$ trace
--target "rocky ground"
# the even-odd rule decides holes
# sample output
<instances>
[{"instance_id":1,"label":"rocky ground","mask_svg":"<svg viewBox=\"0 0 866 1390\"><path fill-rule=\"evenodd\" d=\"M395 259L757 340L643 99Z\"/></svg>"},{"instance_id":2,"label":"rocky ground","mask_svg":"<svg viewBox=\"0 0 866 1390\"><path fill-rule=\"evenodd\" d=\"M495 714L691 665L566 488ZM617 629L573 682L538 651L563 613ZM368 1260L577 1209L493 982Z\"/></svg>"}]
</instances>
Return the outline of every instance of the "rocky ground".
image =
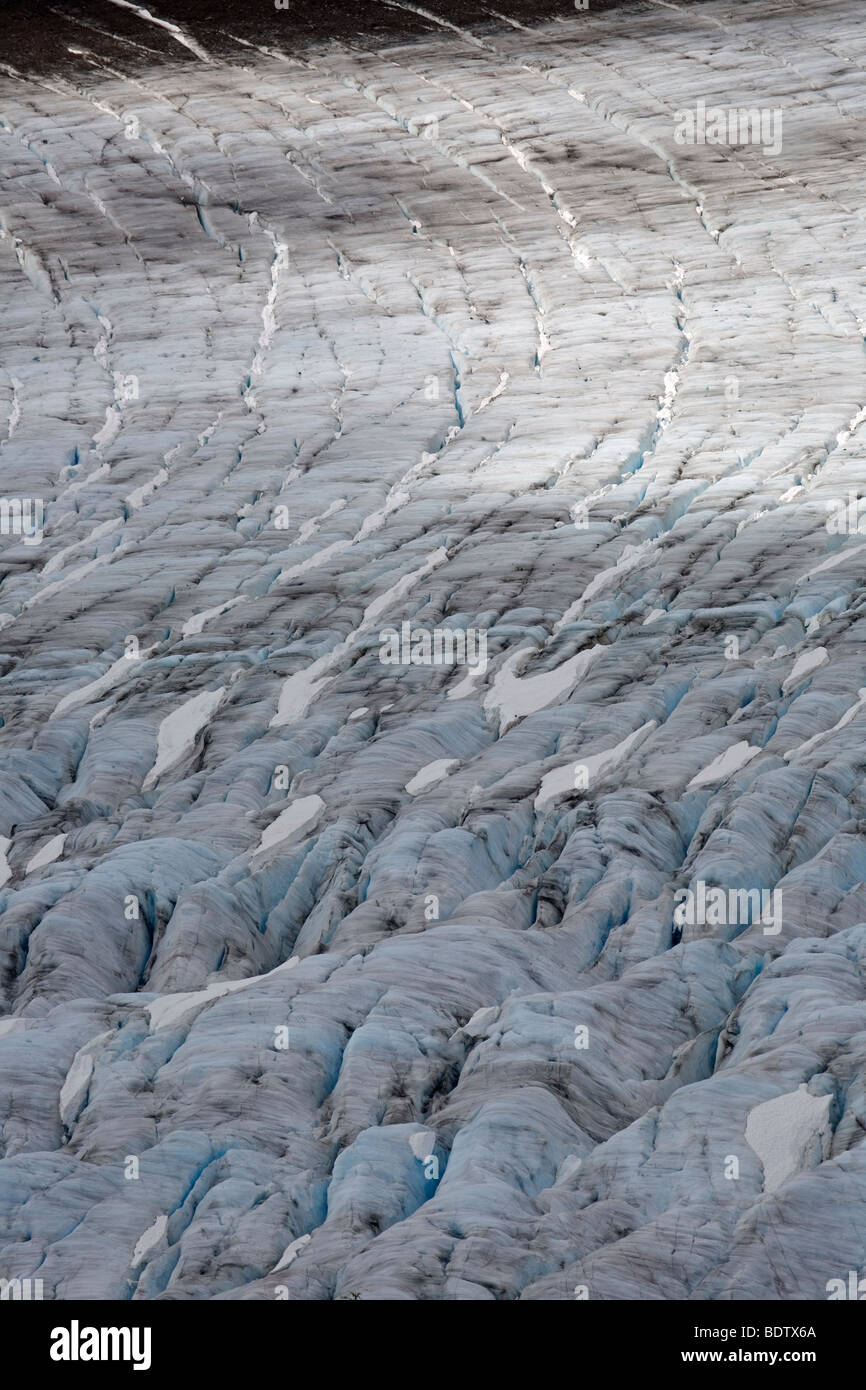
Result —
<instances>
[{"instance_id":1,"label":"rocky ground","mask_svg":"<svg viewBox=\"0 0 866 1390\"><path fill-rule=\"evenodd\" d=\"M4 344L0 374L0 755L0 1277L40 1277L52 1299L827 1299L829 1282L866 1267L866 627L859 497L866 435L866 37L859 0L726 0L506 8L376 1L328 28L328 10L203 15L204 6L99 0L59 11L12 5L0 65L0 280ZM782 144L681 142L681 114L700 106L777 112ZM476 634L487 659L462 664L387 658L388 632Z\"/></svg>"}]
</instances>

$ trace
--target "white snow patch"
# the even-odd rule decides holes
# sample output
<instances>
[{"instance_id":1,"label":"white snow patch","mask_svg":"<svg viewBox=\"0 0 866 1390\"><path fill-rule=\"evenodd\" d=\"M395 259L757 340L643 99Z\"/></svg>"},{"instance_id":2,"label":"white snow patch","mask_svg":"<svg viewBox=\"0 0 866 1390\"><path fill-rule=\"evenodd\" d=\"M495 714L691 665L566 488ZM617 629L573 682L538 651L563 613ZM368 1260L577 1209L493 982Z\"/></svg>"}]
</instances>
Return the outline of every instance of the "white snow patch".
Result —
<instances>
[{"instance_id":1,"label":"white snow patch","mask_svg":"<svg viewBox=\"0 0 866 1390\"><path fill-rule=\"evenodd\" d=\"M173 1026L188 1015L223 996L252 986L296 967L299 962L299 956L294 956L267 974L239 980L217 982L200 991L182 992L168 994L145 1005L151 1032L158 1031L164 1027Z\"/></svg>"},{"instance_id":2,"label":"white snow patch","mask_svg":"<svg viewBox=\"0 0 866 1390\"><path fill-rule=\"evenodd\" d=\"M61 856L67 837L67 833L61 833L46 842L28 862L24 872L28 874L53 862Z\"/></svg>"},{"instance_id":3,"label":"white snow patch","mask_svg":"<svg viewBox=\"0 0 866 1390\"><path fill-rule=\"evenodd\" d=\"M415 1158L423 1162L432 1152L436 1142L434 1133L429 1128L413 1133L407 1140Z\"/></svg>"},{"instance_id":4,"label":"white snow patch","mask_svg":"<svg viewBox=\"0 0 866 1390\"><path fill-rule=\"evenodd\" d=\"M808 571L798 579L798 583L825 571L835 568L848 559L852 559L866 550L866 543L852 548L844 548L834 555Z\"/></svg>"},{"instance_id":5,"label":"white snow patch","mask_svg":"<svg viewBox=\"0 0 866 1390\"><path fill-rule=\"evenodd\" d=\"M764 1169L764 1192L774 1192L789 1177L807 1167L814 1166L829 1155L831 1132L829 1120L831 1095L817 1097L810 1095L804 1083L796 1091L774 1098L751 1109L746 1120L745 1139L760 1159Z\"/></svg>"},{"instance_id":6,"label":"white snow patch","mask_svg":"<svg viewBox=\"0 0 866 1390\"><path fill-rule=\"evenodd\" d=\"M447 700L457 700L466 698L474 693L476 685L482 680L486 673L486 663L469 669L468 673L463 677L453 689L448 691Z\"/></svg>"},{"instance_id":7,"label":"white snow patch","mask_svg":"<svg viewBox=\"0 0 866 1390\"><path fill-rule=\"evenodd\" d=\"M94 1069L94 1053L113 1035L110 1029L91 1039L76 1052L60 1091L59 1100L59 1112L62 1123L68 1127L78 1116L88 1090Z\"/></svg>"},{"instance_id":8,"label":"white snow patch","mask_svg":"<svg viewBox=\"0 0 866 1390\"><path fill-rule=\"evenodd\" d=\"M866 406L856 412L844 429L838 432L836 438L837 446L844 446L851 437L866 420Z\"/></svg>"},{"instance_id":9,"label":"white snow patch","mask_svg":"<svg viewBox=\"0 0 866 1390\"><path fill-rule=\"evenodd\" d=\"M348 550L383 527L389 515L406 504L410 499L410 494L397 483L391 488L382 507L367 516L354 536L337 540L295 565L280 572L274 582L275 586L288 579L297 577L312 569L320 567L334 557ZM345 499L340 499L329 507L325 513L305 524L299 531L298 543L305 541L313 531L318 530L319 523L345 506ZM401 483L412 477L421 465L411 468Z\"/></svg>"},{"instance_id":10,"label":"white snow patch","mask_svg":"<svg viewBox=\"0 0 866 1390\"><path fill-rule=\"evenodd\" d=\"M123 656L113 663L102 676L63 697L58 703L50 717L54 718L69 709L98 700L108 691L118 684L136 669L140 660L144 660L156 648L152 647L143 652L138 659Z\"/></svg>"},{"instance_id":11,"label":"white snow patch","mask_svg":"<svg viewBox=\"0 0 866 1390\"><path fill-rule=\"evenodd\" d=\"M275 252L271 267L271 284L266 301L261 313L262 328L250 370L250 380L261 378L264 372L264 359L272 343L277 330L275 308L282 272L289 266L289 250L287 245L276 240L269 231ZM244 399L251 410L256 408L256 398L254 389L251 384L244 393Z\"/></svg>"},{"instance_id":12,"label":"white snow patch","mask_svg":"<svg viewBox=\"0 0 866 1390\"><path fill-rule=\"evenodd\" d=\"M297 539L298 543L304 543L317 532L323 522L335 514L344 509L348 501L342 497L332 502L326 510L302 524L299 530Z\"/></svg>"},{"instance_id":13,"label":"white snow patch","mask_svg":"<svg viewBox=\"0 0 866 1390\"><path fill-rule=\"evenodd\" d=\"M153 1224L141 1235L134 1249L131 1265L135 1267L143 1261L148 1253L162 1240L166 1233L168 1224L168 1216L163 1214L157 1218Z\"/></svg>"},{"instance_id":14,"label":"white snow patch","mask_svg":"<svg viewBox=\"0 0 866 1390\"><path fill-rule=\"evenodd\" d=\"M831 729L820 732L783 755L785 760L807 753L820 741L843 728L850 723L866 704L866 687L861 687L858 691L858 700L845 712Z\"/></svg>"},{"instance_id":15,"label":"white snow patch","mask_svg":"<svg viewBox=\"0 0 866 1390\"><path fill-rule=\"evenodd\" d=\"M630 751L656 728L656 720L647 722L611 749L584 758L577 755L561 766L553 769L544 776L534 803L535 811L542 810L551 800L575 790L575 767L586 768L587 779L591 783L603 772L607 771L625 758Z\"/></svg>"},{"instance_id":16,"label":"white snow patch","mask_svg":"<svg viewBox=\"0 0 866 1390\"><path fill-rule=\"evenodd\" d=\"M124 500L131 510L135 510L141 507L152 494L169 479L169 473L165 467L159 469L153 477L132 491Z\"/></svg>"},{"instance_id":17,"label":"white snow patch","mask_svg":"<svg viewBox=\"0 0 866 1390\"><path fill-rule=\"evenodd\" d=\"M410 493L396 485L390 491L382 508L366 517L352 543L368 538L372 534L381 529L390 514L406 505L410 499Z\"/></svg>"},{"instance_id":18,"label":"white snow patch","mask_svg":"<svg viewBox=\"0 0 866 1390\"><path fill-rule=\"evenodd\" d=\"M556 669L522 679L514 673L534 654L534 648L522 647L506 661L496 674L492 687L483 700L484 711L498 711L500 716L500 735L522 718L547 706L572 690L602 650L601 644L596 644L591 648L576 654Z\"/></svg>"},{"instance_id":19,"label":"white snow patch","mask_svg":"<svg viewBox=\"0 0 866 1390\"><path fill-rule=\"evenodd\" d=\"M285 570L281 570L274 580L275 587L286 580L297 577L312 569L317 568L326 563L335 556L352 547L352 540L344 538L331 543L299 563Z\"/></svg>"},{"instance_id":20,"label":"white snow patch","mask_svg":"<svg viewBox=\"0 0 866 1390\"><path fill-rule=\"evenodd\" d=\"M281 687L277 709L268 727L278 727L299 719L320 692L328 683L330 670L348 648L348 643L344 641L330 652L319 658L306 668L288 677Z\"/></svg>"},{"instance_id":21,"label":"white snow patch","mask_svg":"<svg viewBox=\"0 0 866 1390\"><path fill-rule=\"evenodd\" d=\"M276 711L268 727L279 727L300 718L329 680L331 671L356 644L366 631L377 623L382 613L396 606L411 589L413 585L447 560L448 550L442 546L428 555L421 567L399 579L366 608L359 628L346 639L304 669L287 678L281 688Z\"/></svg>"},{"instance_id":22,"label":"white snow patch","mask_svg":"<svg viewBox=\"0 0 866 1390\"><path fill-rule=\"evenodd\" d=\"M582 1159L579 1155L571 1154L564 1158L557 1169L555 1181L556 1185L568 1181L576 1175L582 1164Z\"/></svg>"},{"instance_id":23,"label":"white snow patch","mask_svg":"<svg viewBox=\"0 0 866 1390\"><path fill-rule=\"evenodd\" d=\"M12 875L12 871L7 860L7 854L12 845L12 839L0 835L0 888L8 882Z\"/></svg>"},{"instance_id":24,"label":"white snow patch","mask_svg":"<svg viewBox=\"0 0 866 1390\"><path fill-rule=\"evenodd\" d=\"M185 622L182 629L182 636L186 637L199 634L208 622L247 600L242 596L238 596L214 607L194 615Z\"/></svg>"},{"instance_id":25,"label":"white snow patch","mask_svg":"<svg viewBox=\"0 0 866 1390\"><path fill-rule=\"evenodd\" d=\"M97 568L110 562L124 554L133 547L130 542L124 542L114 550L90 560L68 574L48 585L25 602L22 611L26 611L66 588L76 583Z\"/></svg>"},{"instance_id":26,"label":"white snow patch","mask_svg":"<svg viewBox=\"0 0 866 1390\"><path fill-rule=\"evenodd\" d=\"M415 795L436 783L448 774L452 768L459 765L459 759L438 759L424 766L405 784L405 789L410 795Z\"/></svg>"},{"instance_id":27,"label":"white snow patch","mask_svg":"<svg viewBox=\"0 0 866 1390\"><path fill-rule=\"evenodd\" d=\"M294 1261L297 1256L310 1242L312 1238L310 1234L304 1234L291 1242L271 1272L273 1273L287 1267Z\"/></svg>"},{"instance_id":28,"label":"white snow patch","mask_svg":"<svg viewBox=\"0 0 866 1390\"><path fill-rule=\"evenodd\" d=\"M68 494L73 494L88 486L93 482L110 475L111 471L111 464L104 462L91 473L82 478L74 480L59 496L64 497Z\"/></svg>"},{"instance_id":29,"label":"white snow patch","mask_svg":"<svg viewBox=\"0 0 866 1390\"><path fill-rule=\"evenodd\" d=\"M727 749L693 777L688 784L688 789L724 780L744 766L763 750L758 746L750 745L747 740L742 740Z\"/></svg>"},{"instance_id":30,"label":"white snow patch","mask_svg":"<svg viewBox=\"0 0 866 1390\"><path fill-rule=\"evenodd\" d=\"M8 417L7 442L12 439L22 416L20 401L20 394L23 389L23 383L14 376L9 377L12 390L10 411Z\"/></svg>"},{"instance_id":31,"label":"white snow patch","mask_svg":"<svg viewBox=\"0 0 866 1390\"><path fill-rule=\"evenodd\" d=\"M625 546L616 564L600 572L588 585L581 596L572 603L555 625L553 631L555 635L576 620L582 612L586 604L613 578L620 580L629 572L640 565L645 558L656 546L655 540L650 539L637 546Z\"/></svg>"},{"instance_id":32,"label":"white snow patch","mask_svg":"<svg viewBox=\"0 0 866 1390\"><path fill-rule=\"evenodd\" d=\"M259 845L253 853L257 855L272 847L273 845L298 836L316 823L325 807L325 803L320 796L314 794L293 802L264 830Z\"/></svg>"},{"instance_id":33,"label":"white snow patch","mask_svg":"<svg viewBox=\"0 0 866 1390\"><path fill-rule=\"evenodd\" d=\"M110 0L111 3L134 12L141 18L170 32L177 42L185 47L201 60L205 62L210 62L209 55L192 39L183 32L178 25L155 16L146 8L135 4L128 0Z\"/></svg>"},{"instance_id":34,"label":"white snow patch","mask_svg":"<svg viewBox=\"0 0 866 1390\"><path fill-rule=\"evenodd\" d=\"M97 450L101 451L116 438L120 431L122 423L121 413L117 406L113 405L106 408L106 416L104 424L97 433L93 435L92 442Z\"/></svg>"},{"instance_id":35,"label":"white snow patch","mask_svg":"<svg viewBox=\"0 0 866 1390\"><path fill-rule=\"evenodd\" d=\"M113 518L98 525L83 539L70 545L55 553L42 568L41 575L47 575L61 568L65 559L71 552L99 539L122 527L123 523L122 518Z\"/></svg>"},{"instance_id":36,"label":"white snow patch","mask_svg":"<svg viewBox=\"0 0 866 1390\"><path fill-rule=\"evenodd\" d=\"M498 1005L478 1008L460 1031L470 1037L481 1037L487 1034L491 1023L498 1017L500 1010Z\"/></svg>"},{"instance_id":37,"label":"white snow patch","mask_svg":"<svg viewBox=\"0 0 866 1390\"><path fill-rule=\"evenodd\" d=\"M27 1027L27 1020L16 1017L0 1019L0 1038L7 1036L20 1031L26 1031Z\"/></svg>"},{"instance_id":38,"label":"white snow patch","mask_svg":"<svg viewBox=\"0 0 866 1390\"><path fill-rule=\"evenodd\" d=\"M65 1125L69 1120L72 1112L77 1109L85 1094L94 1070L94 1060L91 1054L78 1052L75 1057L62 1086L59 1098L60 1119Z\"/></svg>"},{"instance_id":39,"label":"white snow patch","mask_svg":"<svg viewBox=\"0 0 866 1390\"><path fill-rule=\"evenodd\" d=\"M392 586L365 608L364 617L358 635L376 623L382 615L404 598L419 579L423 578L440 566L448 559L448 550L444 547L440 547L428 554L423 564L417 569L397 580Z\"/></svg>"},{"instance_id":40,"label":"white snow patch","mask_svg":"<svg viewBox=\"0 0 866 1390\"><path fill-rule=\"evenodd\" d=\"M786 691L797 684L809 674L828 662L829 656L826 648L820 647L813 650L804 652L798 657L788 677L784 680L782 690Z\"/></svg>"},{"instance_id":41,"label":"white snow patch","mask_svg":"<svg viewBox=\"0 0 866 1390\"><path fill-rule=\"evenodd\" d=\"M222 686L215 691L204 691L186 702L162 720L158 732L156 761L143 782L142 791L152 787L162 774L177 764L191 749L200 730L208 723L219 706L227 688Z\"/></svg>"},{"instance_id":42,"label":"white snow patch","mask_svg":"<svg viewBox=\"0 0 866 1390\"><path fill-rule=\"evenodd\" d=\"M477 415L481 413L494 401L500 396L508 383L510 376L507 370L501 370L498 384L492 393L482 400L473 413Z\"/></svg>"}]
</instances>

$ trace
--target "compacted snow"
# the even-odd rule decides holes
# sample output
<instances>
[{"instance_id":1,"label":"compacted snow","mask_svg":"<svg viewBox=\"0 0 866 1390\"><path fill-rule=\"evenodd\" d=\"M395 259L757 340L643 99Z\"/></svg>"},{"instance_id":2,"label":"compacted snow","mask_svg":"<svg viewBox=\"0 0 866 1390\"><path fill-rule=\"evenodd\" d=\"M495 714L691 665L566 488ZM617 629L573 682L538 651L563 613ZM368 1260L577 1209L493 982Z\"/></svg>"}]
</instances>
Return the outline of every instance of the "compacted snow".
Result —
<instances>
[{"instance_id":1,"label":"compacted snow","mask_svg":"<svg viewBox=\"0 0 866 1390\"><path fill-rule=\"evenodd\" d=\"M0 63L0 283L5 341L0 378L0 642L0 1277L39 1276L52 1299L816 1299L866 1261L866 724L864 548L855 519L866 444L866 37L860 0L668 0L523 14L375 1L389 27L299 43L281 11L257 35L188 24L179 9L104 0L89 19L63 16L64 62ZM781 112L781 145L678 140L682 113L717 107Z\"/></svg>"}]
</instances>

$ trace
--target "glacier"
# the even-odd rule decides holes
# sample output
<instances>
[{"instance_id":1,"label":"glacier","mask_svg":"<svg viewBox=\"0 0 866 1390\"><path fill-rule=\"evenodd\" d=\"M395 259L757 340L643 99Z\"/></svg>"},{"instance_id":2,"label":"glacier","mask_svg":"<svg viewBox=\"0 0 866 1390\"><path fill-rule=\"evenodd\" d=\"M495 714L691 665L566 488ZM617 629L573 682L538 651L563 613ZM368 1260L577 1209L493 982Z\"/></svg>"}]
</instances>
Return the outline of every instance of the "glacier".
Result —
<instances>
[{"instance_id":1,"label":"glacier","mask_svg":"<svg viewBox=\"0 0 866 1390\"><path fill-rule=\"evenodd\" d=\"M866 1265L866 621L861 510L866 434L866 32L857 0L502 1L376 0L333 21L269 6L203 21L193 0L92 0L26 26L27 4L0 18L0 286L4 326L0 402L0 1278L39 1278L52 1300L816 1300ZM380 633L403 625L485 634L485 663L383 662ZM682 140L682 112L778 111L780 143ZM781 905L770 931L758 912L676 920L677 897L702 885Z\"/></svg>"}]
</instances>

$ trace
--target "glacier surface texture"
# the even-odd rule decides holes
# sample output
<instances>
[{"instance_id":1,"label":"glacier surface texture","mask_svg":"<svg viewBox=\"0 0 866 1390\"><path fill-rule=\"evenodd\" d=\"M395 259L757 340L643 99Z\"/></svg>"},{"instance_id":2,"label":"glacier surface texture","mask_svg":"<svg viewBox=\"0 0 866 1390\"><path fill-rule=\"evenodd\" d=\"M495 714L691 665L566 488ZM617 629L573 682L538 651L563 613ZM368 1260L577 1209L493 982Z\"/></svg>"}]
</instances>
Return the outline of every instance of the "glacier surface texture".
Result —
<instances>
[{"instance_id":1,"label":"glacier surface texture","mask_svg":"<svg viewBox=\"0 0 866 1390\"><path fill-rule=\"evenodd\" d=\"M267 4L204 25L193 4L96 0L45 12L44 29L0 34L0 491L0 1277L41 1279L50 1299L817 1300L866 1264L866 509L860 502L866 440L866 35L861 0L654 0L597 6L369 1L329 33Z\"/></svg>"}]
</instances>

